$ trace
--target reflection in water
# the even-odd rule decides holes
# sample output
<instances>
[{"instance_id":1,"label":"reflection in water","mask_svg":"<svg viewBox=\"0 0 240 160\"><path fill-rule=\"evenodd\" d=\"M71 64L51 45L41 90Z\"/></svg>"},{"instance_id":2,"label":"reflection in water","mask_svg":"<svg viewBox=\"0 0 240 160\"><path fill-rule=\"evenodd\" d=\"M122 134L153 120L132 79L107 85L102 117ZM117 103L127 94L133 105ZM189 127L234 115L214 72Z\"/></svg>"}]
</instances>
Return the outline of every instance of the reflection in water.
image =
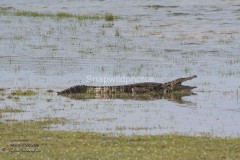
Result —
<instances>
[{"instance_id":1,"label":"reflection in water","mask_svg":"<svg viewBox=\"0 0 240 160\"><path fill-rule=\"evenodd\" d=\"M165 99L176 102L177 103L184 104L188 104L192 102L189 102L182 100L182 97L193 95L196 95L196 93L192 92L192 89L197 88L195 87L188 86L180 85L179 84L178 89L180 89L170 93L161 93L154 91L149 92L145 93L128 93L118 92L114 93L104 92L100 92L82 93L78 93L64 94L60 95L62 96L77 100L94 99L123 99L142 100L152 100Z\"/></svg>"}]
</instances>

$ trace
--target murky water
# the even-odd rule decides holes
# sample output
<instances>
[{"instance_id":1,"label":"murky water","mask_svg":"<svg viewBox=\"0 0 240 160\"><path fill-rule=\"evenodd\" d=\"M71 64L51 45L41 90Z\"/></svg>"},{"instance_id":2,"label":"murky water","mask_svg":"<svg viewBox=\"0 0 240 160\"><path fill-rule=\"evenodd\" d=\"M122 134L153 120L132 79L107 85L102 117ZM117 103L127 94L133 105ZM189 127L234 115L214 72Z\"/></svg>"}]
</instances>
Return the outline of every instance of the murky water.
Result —
<instances>
[{"instance_id":1,"label":"murky water","mask_svg":"<svg viewBox=\"0 0 240 160\"><path fill-rule=\"evenodd\" d=\"M8 88L1 92L0 107L10 106L26 110L26 112L14 114L4 114L0 121L13 118L21 120L36 119L47 117L63 117L68 119L69 123L63 126L54 126L58 129L92 131L107 133L138 134L160 134L164 133L205 134L220 136L239 136L240 132L240 38L240 2L232 0L192 1L165 1L143 0L115 1L107 0L103 1L91 0L80 1L74 0L54 0L50 1L40 0L21 0L17 1L1 0L0 7L11 7L21 10L56 13L61 12L66 12L83 15L112 13L122 18L111 23L104 20L91 20L79 21L73 18L67 18L58 20L50 17L31 17L4 15L0 15L0 88ZM127 100L116 99L74 100L59 96L54 93L46 93L50 89L58 91L77 84L98 85L104 84L93 81L89 81L88 76L97 77L152 77L157 82L164 82L181 77L189 76L195 74L199 77L184 84L197 87L194 91L197 95L182 98L186 103L181 104L165 99L161 99L149 101ZM11 91L18 89L35 89L39 94L32 97L21 97L17 99L7 98ZM108 82L104 85L121 84Z\"/></svg>"}]
</instances>

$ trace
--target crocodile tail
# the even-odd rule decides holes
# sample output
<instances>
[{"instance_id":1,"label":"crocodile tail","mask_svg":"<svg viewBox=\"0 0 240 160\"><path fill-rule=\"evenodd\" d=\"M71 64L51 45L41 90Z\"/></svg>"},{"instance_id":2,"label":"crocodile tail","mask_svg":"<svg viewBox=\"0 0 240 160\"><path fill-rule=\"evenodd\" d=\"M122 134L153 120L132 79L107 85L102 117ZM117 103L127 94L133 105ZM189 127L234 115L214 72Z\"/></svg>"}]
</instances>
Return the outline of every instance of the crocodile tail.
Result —
<instances>
[{"instance_id":1,"label":"crocodile tail","mask_svg":"<svg viewBox=\"0 0 240 160\"><path fill-rule=\"evenodd\" d=\"M58 95L63 94L71 94L82 93L86 93L87 91L87 86L83 85L76 85L78 86L71 87L62 91L56 93L60 94Z\"/></svg>"}]
</instances>

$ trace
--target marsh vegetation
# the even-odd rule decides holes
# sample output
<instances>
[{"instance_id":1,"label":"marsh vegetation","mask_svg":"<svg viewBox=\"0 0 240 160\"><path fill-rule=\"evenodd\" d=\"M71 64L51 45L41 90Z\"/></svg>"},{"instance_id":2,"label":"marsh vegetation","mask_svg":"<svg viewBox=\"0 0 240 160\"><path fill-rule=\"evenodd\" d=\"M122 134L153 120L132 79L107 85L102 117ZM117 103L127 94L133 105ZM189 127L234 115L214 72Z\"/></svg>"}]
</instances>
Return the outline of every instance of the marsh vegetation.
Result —
<instances>
[{"instance_id":1,"label":"marsh vegetation","mask_svg":"<svg viewBox=\"0 0 240 160\"><path fill-rule=\"evenodd\" d=\"M43 130L43 128L48 128L51 124L62 123L66 121L62 119L42 119L44 120L19 122L13 121L4 122L0 124L1 134L0 132L1 137L0 142L1 146L0 150L2 159L13 159L17 157L19 159L28 159L30 156L36 160L49 159L130 159L175 159L181 157L181 159L239 159L240 157L239 153L240 139L238 138L214 138L206 136L194 137L179 135L165 135L125 136L115 136L86 132L78 132L56 131ZM26 152L31 152L30 154L26 154Z\"/></svg>"},{"instance_id":2,"label":"marsh vegetation","mask_svg":"<svg viewBox=\"0 0 240 160\"><path fill-rule=\"evenodd\" d=\"M80 15L69 13L64 12L54 13L43 13L39 12L29 11L13 10L12 8L0 8L0 15L16 16L35 17L48 17L58 19L70 18L74 18L78 20L100 20L111 21L119 19L120 17L114 15L110 13L106 13L102 15Z\"/></svg>"}]
</instances>

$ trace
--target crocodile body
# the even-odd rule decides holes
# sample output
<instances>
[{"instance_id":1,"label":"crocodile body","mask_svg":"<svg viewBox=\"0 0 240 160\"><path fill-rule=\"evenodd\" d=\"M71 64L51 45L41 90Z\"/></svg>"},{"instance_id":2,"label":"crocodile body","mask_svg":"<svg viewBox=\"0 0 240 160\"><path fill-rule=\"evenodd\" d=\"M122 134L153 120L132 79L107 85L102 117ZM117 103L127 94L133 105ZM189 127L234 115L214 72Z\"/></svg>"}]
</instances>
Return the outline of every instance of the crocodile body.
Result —
<instances>
[{"instance_id":1,"label":"crocodile body","mask_svg":"<svg viewBox=\"0 0 240 160\"><path fill-rule=\"evenodd\" d=\"M123 93L128 93L126 94L132 93L136 95L155 93L162 95L169 94L182 91L187 90L191 91L194 87L184 86L181 84L184 82L192 79L198 77L195 75L193 76L183 78L179 78L175 80L168 82L164 83L160 83L148 82L131 84L114 86L95 86L77 85L69 88L62 91L58 92L59 95L64 95L85 94L95 94L95 96L108 95L115 95Z\"/></svg>"}]
</instances>

